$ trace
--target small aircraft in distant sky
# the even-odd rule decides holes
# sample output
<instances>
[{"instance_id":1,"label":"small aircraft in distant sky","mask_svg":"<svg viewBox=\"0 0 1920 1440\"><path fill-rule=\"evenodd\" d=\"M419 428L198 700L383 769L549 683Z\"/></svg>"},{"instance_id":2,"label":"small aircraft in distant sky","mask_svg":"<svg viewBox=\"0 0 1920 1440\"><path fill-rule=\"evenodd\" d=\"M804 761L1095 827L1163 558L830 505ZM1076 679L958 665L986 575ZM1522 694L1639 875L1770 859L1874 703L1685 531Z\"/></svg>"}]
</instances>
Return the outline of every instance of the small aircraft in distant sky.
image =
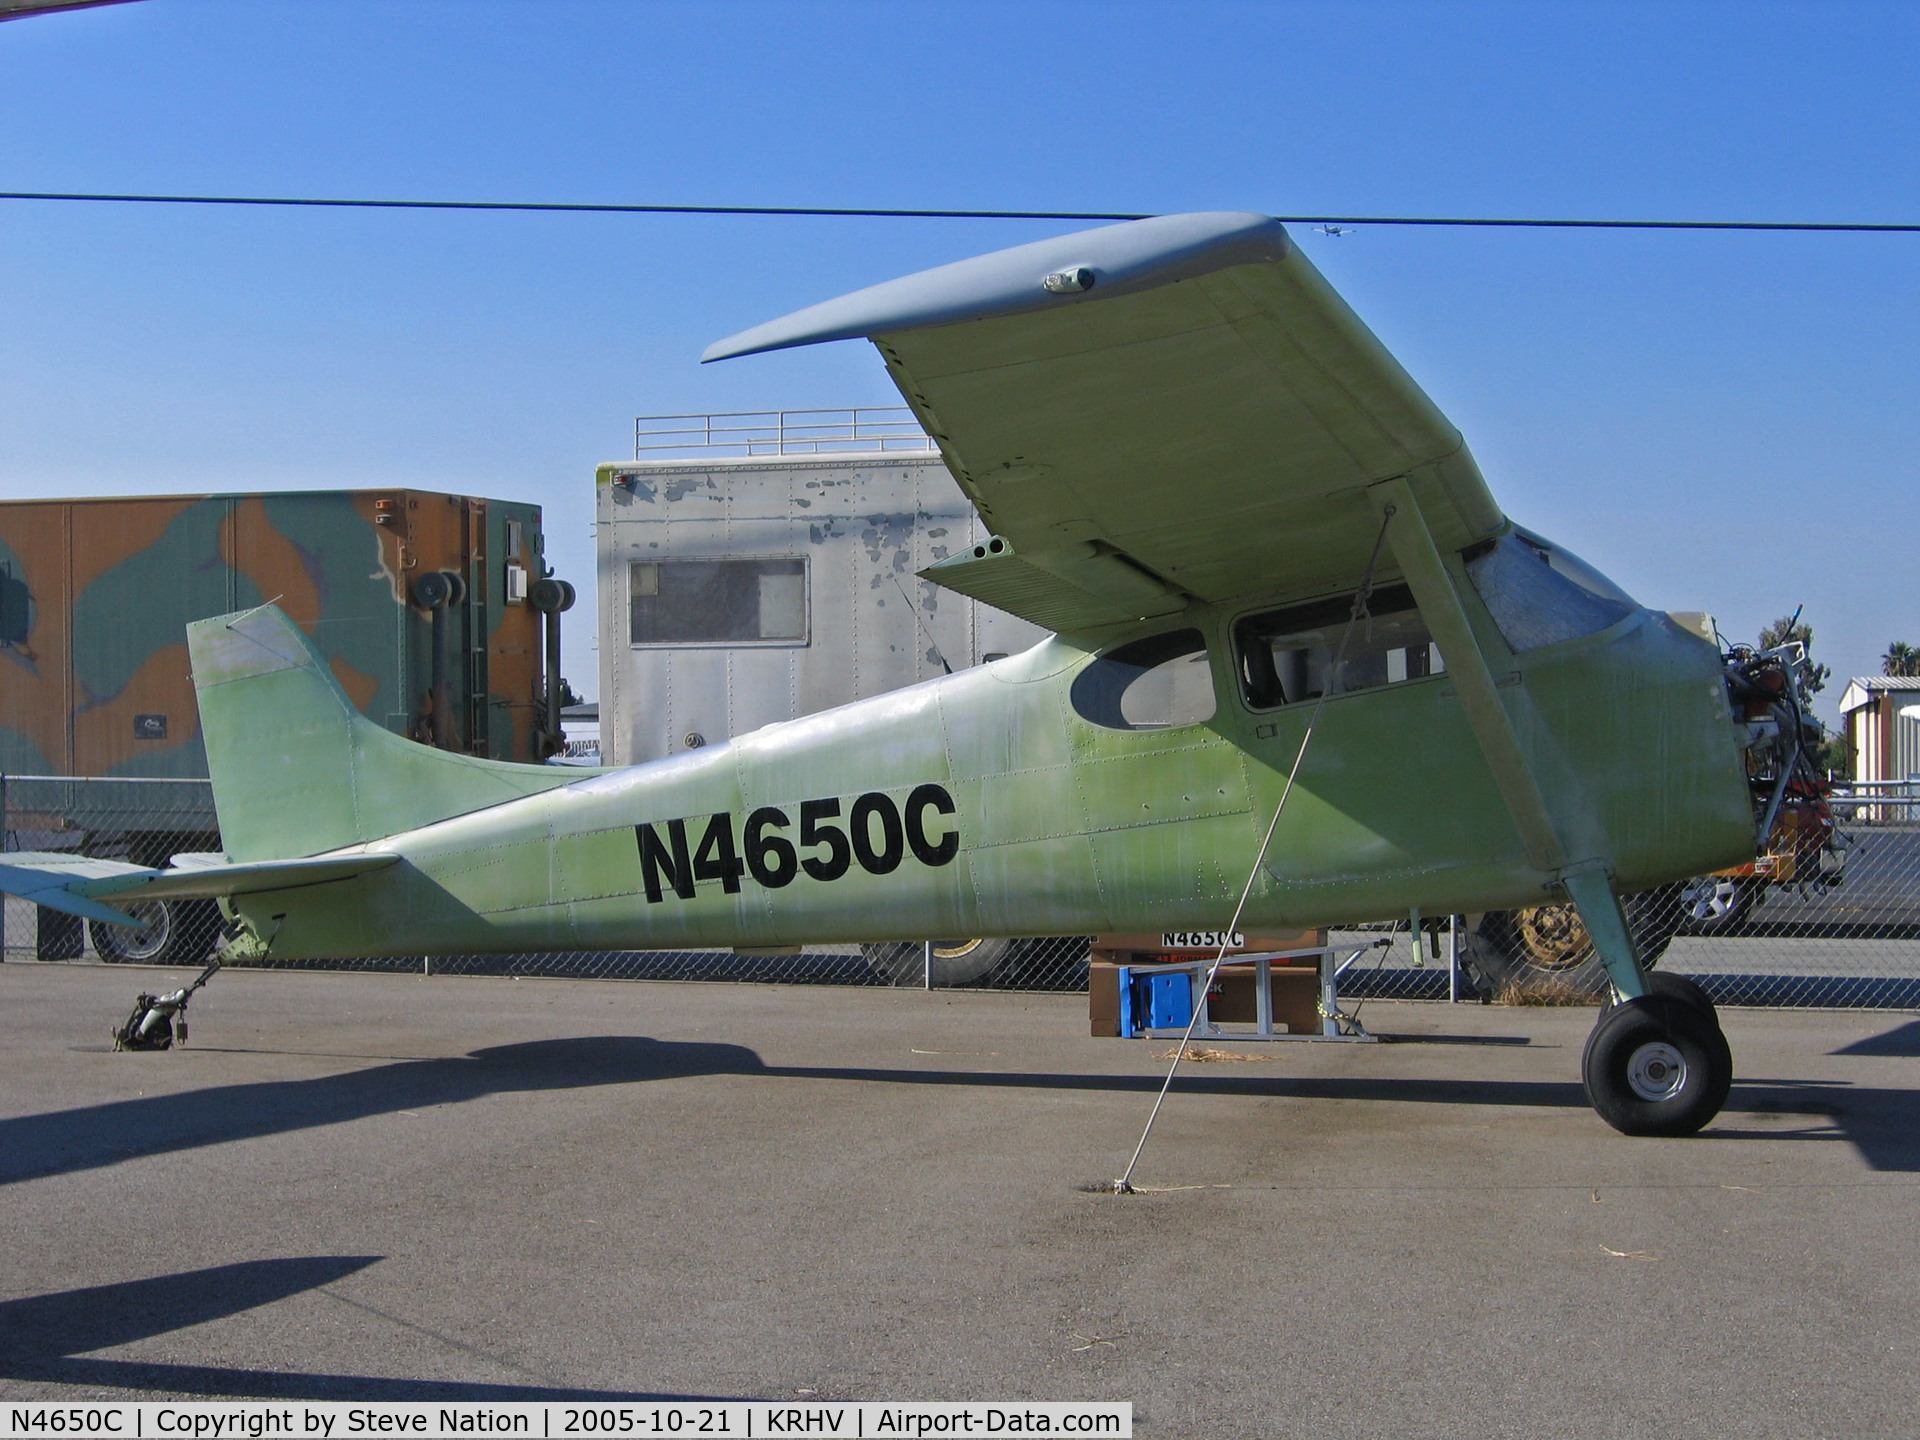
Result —
<instances>
[{"instance_id":1,"label":"small aircraft in distant sky","mask_svg":"<svg viewBox=\"0 0 1920 1440\"><path fill-rule=\"evenodd\" d=\"M241 951L308 957L567 949L753 947L935 936L1213 930L1228 924L1243 890L1248 931L1575 903L1615 991L1587 1043L1582 1075L1599 1114L1630 1134L1688 1134L1712 1118L1728 1094L1732 1057L1709 999L1688 981L1643 967L1621 897L1752 859L1801 742L1790 672L1778 655L1733 665L1687 623L1643 607L1565 550L1507 520L1457 432L1269 217L1211 212L1135 221L1004 250L875 286L719 341L706 360L866 336L993 535L922 574L1056 632L1029 652L631 769L593 772L500 764L418 746L359 716L298 628L271 606L193 624L188 641L225 852L156 869L56 855L6 855L0 888L90 918L126 921L114 902L216 896L243 928Z\"/></svg>"}]
</instances>

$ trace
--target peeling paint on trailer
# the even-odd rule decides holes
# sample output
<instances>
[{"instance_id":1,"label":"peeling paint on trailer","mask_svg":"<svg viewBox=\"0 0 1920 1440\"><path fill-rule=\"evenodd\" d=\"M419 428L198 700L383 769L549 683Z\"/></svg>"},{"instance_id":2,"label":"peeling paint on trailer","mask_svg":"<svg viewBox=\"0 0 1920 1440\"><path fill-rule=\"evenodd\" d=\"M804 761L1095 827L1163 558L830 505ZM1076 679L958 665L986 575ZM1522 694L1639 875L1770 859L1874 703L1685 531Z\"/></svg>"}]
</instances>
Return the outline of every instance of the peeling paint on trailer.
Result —
<instances>
[{"instance_id":1,"label":"peeling paint on trailer","mask_svg":"<svg viewBox=\"0 0 1920 1440\"><path fill-rule=\"evenodd\" d=\"M678 753L981 663L988 656L1020 652L1044 637L1039 627L919 579L915 573L988 533L937 453L866 453L660 460L604 465L597 474L602 759L623 766ZM756 579L767 597L798 583L800 613L754 617L741 609L729 631L712 612L741 602L741 586ZM686 597L704 594L703 615L653 616L671 601L677 577ZM664 583L668 595L636 594Z\"/></svg>"}]
</instances>

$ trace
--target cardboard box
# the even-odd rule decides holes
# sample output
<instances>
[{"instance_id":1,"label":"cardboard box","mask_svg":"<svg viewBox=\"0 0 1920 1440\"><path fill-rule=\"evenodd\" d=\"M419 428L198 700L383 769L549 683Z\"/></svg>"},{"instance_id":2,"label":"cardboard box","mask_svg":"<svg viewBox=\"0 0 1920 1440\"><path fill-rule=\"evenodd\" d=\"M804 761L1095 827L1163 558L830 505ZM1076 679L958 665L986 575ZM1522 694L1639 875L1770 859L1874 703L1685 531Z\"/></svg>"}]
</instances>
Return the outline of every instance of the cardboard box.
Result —
<instances>
[{"instance_id":1,"label":"cardboard box","mask_svg":"<svg viewBox=\"0 0 1920 1440\"><path fill-rule=\"evenodd\" d=\"M1276 1026L1284 1024L1289 1034L1319 1034L1322 1020L1318 1012L1319 978L1317 967L1312 969L1274 965L1270 972L1273 1018ZM1217 1023L1252 1024L1257 1021L1256 973L1251 966L1222 966L1209 997L1208 1016Z\"/></svg>"},{"instance_id":2,"label":"cardboard box","mask_svg":"<svg viewBox=\"0 0 1920 1440\"><path fill-rule=\"evenodd\" d=\"M1090 1032L1092 1037L1118 1037L1119 1005L1118 965L1110 961L1094 960L1089 964L1089 998Z\"/></svg>"},{"instance_id":3,"label":"cardboard box","mask_svg":"<svg viewBox=\"0 0 1920 1440\"><path fill-rule=\"evenodd\" d=\"M1319 968L1275 966L1270 970L1273 1016L1276 1026L1284 1025L1289 1034L1319 1034L1322 1020L1318 1012ZM1256 975L1251 965L1224 965L1216 979L1215 989L1209 998L1209 1014L1217 1023L1254 1024L1257 1019ZM1120 1013L1119 964L1097 959L1089 965L1089 1005L1090 1035L1097 1038L1118 1038Z\"/></svg>"},{"instance_id":4,"label":"cardboard box","mask_svg":"<svg viewBox=\"0 0 1920 1440\"><path fill-rule=\"evenodd\" d=\"M1120 1002L1118 972L1120 966L1139 966L1212 957L1218 949L1166 944L1167 936L1160 934L1111 934L1093 938L1089 969L1089 1033L1095 1037L1118 1037ZM1274 1022L1293 1034L1320 1034L1322 1020L1318 1013L1318 962L1313 956L1275 963L1271 968ZM1210 1001L1210 1016L1219 1023L1254 1023L1257 1019L1253 968L1249 965L1234 966L1230 960L1222 968ZM1327 944L1328 932L1324 927L1290 933L1243 935L1243 943L1229 950L1229 956L1321 948Z\"/></svg>"}]
</instances>

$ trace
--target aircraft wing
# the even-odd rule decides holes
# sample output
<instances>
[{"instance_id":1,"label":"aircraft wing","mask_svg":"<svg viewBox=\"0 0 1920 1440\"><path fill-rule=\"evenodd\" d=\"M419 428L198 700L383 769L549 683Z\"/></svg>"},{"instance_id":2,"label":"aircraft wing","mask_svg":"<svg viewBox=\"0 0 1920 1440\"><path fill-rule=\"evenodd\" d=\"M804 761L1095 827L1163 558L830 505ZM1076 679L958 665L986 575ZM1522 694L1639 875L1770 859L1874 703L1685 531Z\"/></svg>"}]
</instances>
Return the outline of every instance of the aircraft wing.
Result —
<instances>
[{"instance_id":1,"label":"aircraft wing","mask_svg":"<svg viewBox=\"0 0 1920 1440\"><path fill-rule=\"evenodd\" d=\"M1460 435L1269 216L1207 212L1130 222L997 252L878 285L743 332L709 348L706 360L866 335L880 348L893 378L999 542L950 556L923 575L1055 630L1086 630L1257 593L1311 593L1356 583L1379 528L1363 491L1378 480L1408 476L1439 546L1458 549L1496 531L1504 521Z\"/></svg>"},{"instance_id":2,"label":"aircraft wing","mask_svg":"<svg viewBox=\"0 0 1920 1440\"><path fill-rule=\"evenodd\" d=\"M55 852L15 852L0 867L0 892L91 919L125 925L141 923L104 901L132 902L222 897L271 890L282 890L347 878L392 864L399 858L391 854L356 854L237 864L199 862L163 869Z\"/></svg>"}]
</instances>

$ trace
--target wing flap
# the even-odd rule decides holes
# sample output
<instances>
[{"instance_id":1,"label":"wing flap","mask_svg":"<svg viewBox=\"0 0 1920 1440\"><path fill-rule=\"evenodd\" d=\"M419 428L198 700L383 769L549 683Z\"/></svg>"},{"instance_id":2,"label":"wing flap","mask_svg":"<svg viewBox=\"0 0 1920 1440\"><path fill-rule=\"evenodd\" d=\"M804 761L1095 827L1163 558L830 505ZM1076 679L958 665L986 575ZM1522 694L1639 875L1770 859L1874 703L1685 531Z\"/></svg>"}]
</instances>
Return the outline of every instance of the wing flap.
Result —
<instances>
[{"instance_id":1,"label":"wing flap","mask_svg":"<svg viewBox=\"0 0 1920 1440\"><path fill-rule=\"evenodd\" d=\"M981 545L918 572L924 578L1055 631L1086 631L1160 615L1178 613L1186 607L1187 597L1128 565L1123 559L1088 546L1049 553L1036 561L1016 553L1004 540L996 539L997 553Z\"/></svg>"}]
</instances>

